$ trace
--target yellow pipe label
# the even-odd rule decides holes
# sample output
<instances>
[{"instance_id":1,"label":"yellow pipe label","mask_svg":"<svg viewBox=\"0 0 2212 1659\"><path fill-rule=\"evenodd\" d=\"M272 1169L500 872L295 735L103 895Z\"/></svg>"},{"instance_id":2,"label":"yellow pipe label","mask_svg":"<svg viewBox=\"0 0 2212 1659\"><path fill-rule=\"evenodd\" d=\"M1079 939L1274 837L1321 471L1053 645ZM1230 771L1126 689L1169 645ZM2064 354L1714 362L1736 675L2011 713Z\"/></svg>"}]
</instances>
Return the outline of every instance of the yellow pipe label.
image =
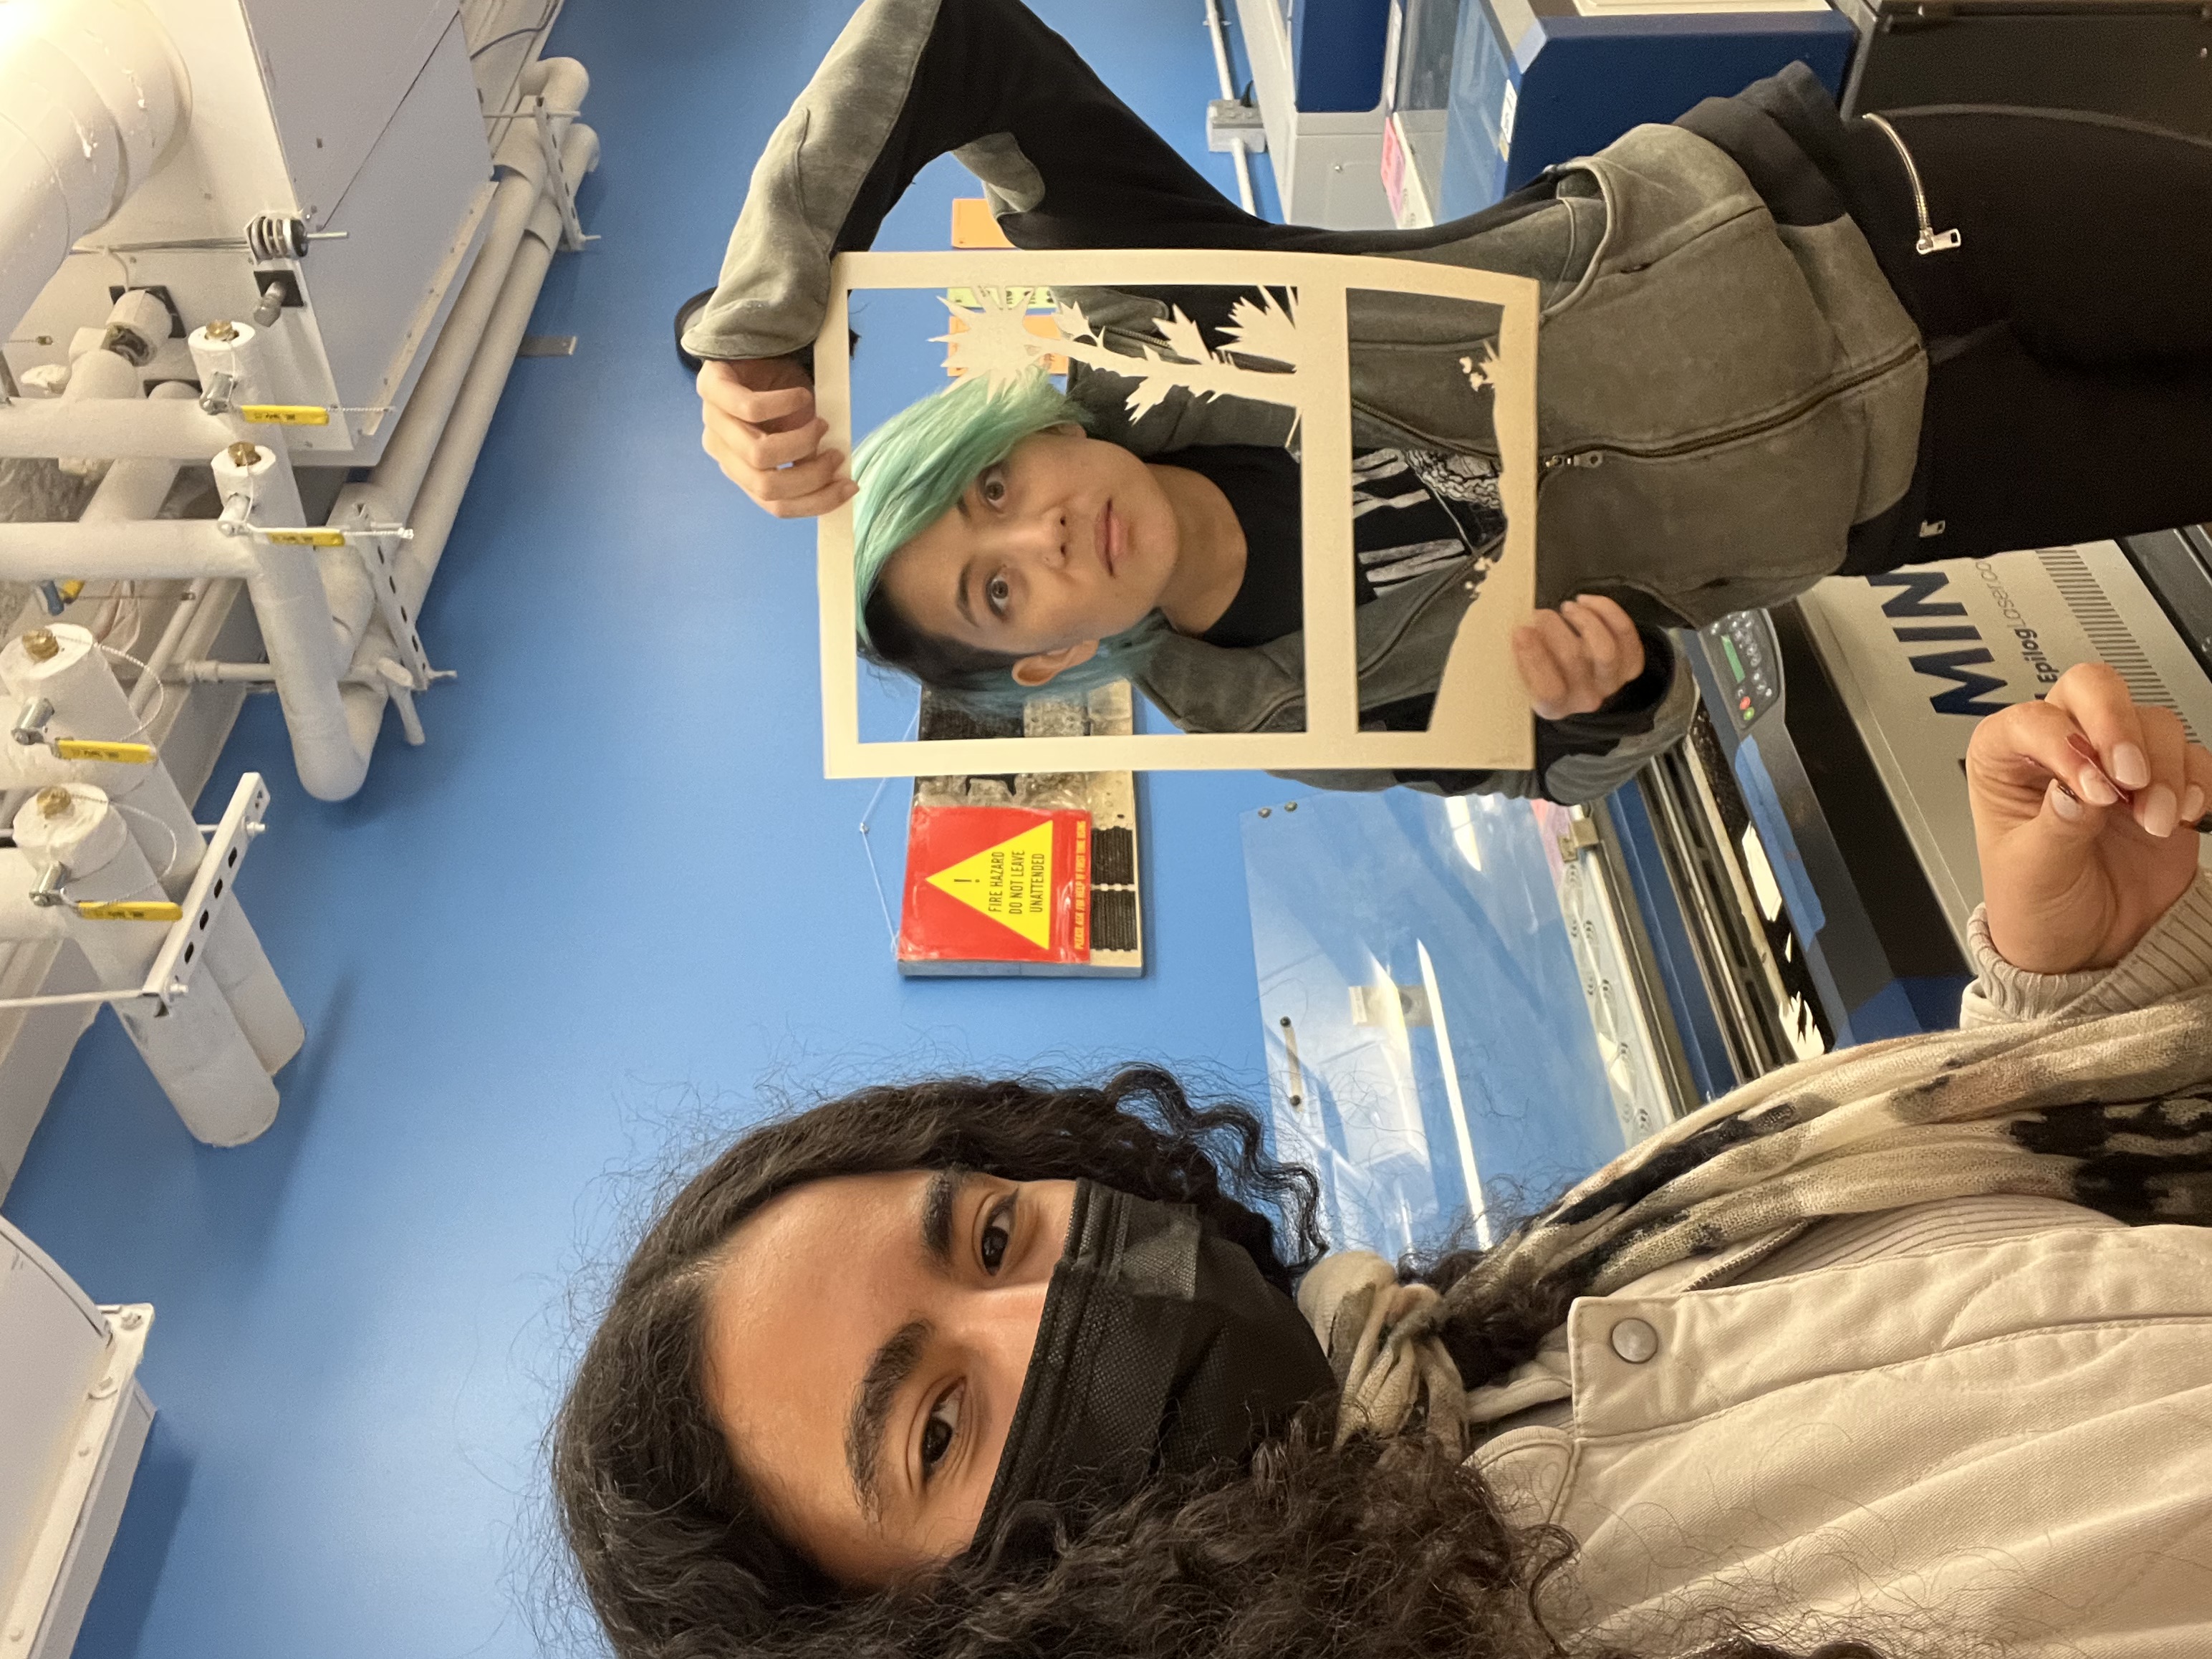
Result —
<instances>
[{"instance_id":1,"label":"yellow pipe label","mask_svg":"<svg viewBox=\"0 0 2212 1659\"><path fill-rule=\"evenodd\" d=\"M329 411L325 407L314 405L246 404L240 406L239 413L249 423L299 426L326 426L329 422Z\"/></svg>"},{"instance_id":2,"label":"yellow pipe label","mask_svg":"<svg viewBox=\"0 0 2212 1659\"><path fill-rule=\"evenodd\" d=\"M104 762L142 765L153 763L157 755L154 745L134 742L114 742L63 738L55 741L52 746L57 757L66 760Z\"/></svg>"},{"instance_id":3,"label":"yellow pipe label","mask_svg":"<svg viewBox=\"0 0 2212 1659\"><path fill-rule=\"evenodd\" d=\"M94 921L133 921L173 922L181 920L184 915L181 906L171 902L135 901L115 901L112 902L80 902L75 908L82 919Z\"/></svg>"},{"instance_id":4,"label":"yellow pipe label","mask_svg":"<svg viewBox=\"0 0 2212 1659\"><path fill-rule=\"evenodd\" d=\"M273 529L261 532L263 538L270 543L281 545L325 547L343 546L345 539L343 533L337 530L323 528Z\"/></svg>"}]
</instances>

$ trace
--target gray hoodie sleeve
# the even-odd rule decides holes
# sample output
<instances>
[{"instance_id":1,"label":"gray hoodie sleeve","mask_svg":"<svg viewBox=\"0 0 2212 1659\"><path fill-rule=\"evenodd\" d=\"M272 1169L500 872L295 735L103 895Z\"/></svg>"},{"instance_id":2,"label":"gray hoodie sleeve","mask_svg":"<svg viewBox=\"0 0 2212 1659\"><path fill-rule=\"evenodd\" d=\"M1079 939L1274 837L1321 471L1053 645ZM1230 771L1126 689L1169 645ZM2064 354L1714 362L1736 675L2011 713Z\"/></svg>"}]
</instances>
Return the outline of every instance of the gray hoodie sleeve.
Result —
<instances>
[{"instance_id":1,"label":"gray hoodie sleeve","mask_svg":"<svg viewBox=\"0 0 2212 1659\"><path fill-rule=\"evenodd\" d=\"M756 169L715 291L684 332L684 347L700 357L728 359L797 354L812 343L824 313L831 258L870 246L886 214L929 161L950 153L978 178L1010 238L1024 247L1240 246L1284 233L1243 214L1111 92L1071 46L1017 0L865 0L771 139Z\"/></svg>"},{"instance_id":2,"label":"gray hoodie sleeve","mask_svg":"<svg viewBox=\"0 0 2212 1659\"><path fill-rule=\"evenodd\" d=\"M712 297L684 332L684 349L705 359L740 359L787 355L811 348L826 309L830 259L836 252L867 246L882 217L933 150L907 167L897 140L911 135L910 98L922 60L936 33L942 0L865 0L774 134L756 167ZM953 153L998 191L1000 204L1033 206L1042 184L1007 135L979 134Z\"/></svg>"}]
</instances>

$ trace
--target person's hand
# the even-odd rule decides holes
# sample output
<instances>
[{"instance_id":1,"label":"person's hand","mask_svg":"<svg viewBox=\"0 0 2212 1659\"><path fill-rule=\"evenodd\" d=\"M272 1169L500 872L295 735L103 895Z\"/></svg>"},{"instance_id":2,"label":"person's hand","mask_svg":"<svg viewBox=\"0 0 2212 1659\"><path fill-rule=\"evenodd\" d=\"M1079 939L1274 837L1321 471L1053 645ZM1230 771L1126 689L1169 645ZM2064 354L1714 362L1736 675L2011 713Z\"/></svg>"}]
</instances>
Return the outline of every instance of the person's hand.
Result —
<instances>
[{"instance_id":1,"label":"person's hand","mask_svg":"<svg viewBox=\"0 0 2212 1659\"><path fill-rule=\"evenodd\" d=\"M704 362L696 381L702 405L702 447L731 480L769 513L779 518L814 517L828 513L848 501L858 487L839 474L845 457L838 451L819 447L829 424L817 416L812 384L805 369L788 357Z\"/></svg>"},{"instance_id":2,"label":"person's hand","mask_svg":"<svg viewBox=\"0 0 2212 1659\"><path fill-rule=\"evenodd\" d=\"M1589 595L1568 599L1555 611L1540 610L1513 630L1512 647L1516 665L1535 714L1547 721L1595 711L1621 688L1642 676L1646 655L1635 624L1619 605L1607 597Z\"/></svg>"},{"instance_id":3,"label":"person's hand","mask_svg":"<svg viewBox=\"0 0 2212 1659\"><path fill-rule=\"evenodd\" d=\"M2034 972L2061 973L2110 966L2124 956L2195 879L2200 838L2192 830L2212 798L2212 753L2186 741L2181 720L2167 708L2135 704L2119 675L2102 663L2069 668L2042 701L2018 703L1982 720L1970 740L1966 768L1992 944L2009 963ZM2076 741L2093 750L2094 760L2077 751Z\"/></svg>"}]
</instances>

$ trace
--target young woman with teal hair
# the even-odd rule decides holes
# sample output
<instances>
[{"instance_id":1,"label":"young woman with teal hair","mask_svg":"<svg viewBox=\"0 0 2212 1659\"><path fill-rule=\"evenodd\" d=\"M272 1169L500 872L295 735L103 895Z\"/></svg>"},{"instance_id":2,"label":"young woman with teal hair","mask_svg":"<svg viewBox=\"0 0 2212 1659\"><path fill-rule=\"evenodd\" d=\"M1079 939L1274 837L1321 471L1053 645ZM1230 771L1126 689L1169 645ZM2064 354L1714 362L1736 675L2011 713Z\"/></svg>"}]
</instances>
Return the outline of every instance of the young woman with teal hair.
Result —
<instances>
[{"instance_id":1,"label":"young woman with teal hair","mask_svg":"<svg viewBox=\"0 0 2212 1659\"><path fill-rule=\"evenodd\" d=\"M872 660L977 702L1018 699L1047 679L1064 674L1069 688L1115 671L1160 624L1151 605L1124 621L1121 614L1143 604L1136 598L1095 623L1086 613L1079 622L1103 635L1091 659L1080 664L1035 650L1046 629L1082 606L1080 592L1050 595L991 563L986 548L954 545L953 530L975 544L974 526L1005 514L1018 472L1024 479L1070 454L1087 460L1087 416L1040 371L1006 386L970 378L915 404L877 428L854 454L855 601L861 649ZM984 553L984 563L972 577L965 568L969 553ZM1142 479L1123 465L1124 497ZM950 609L936 629L917 619Z\"/></svg>"},{"instance_id":2,"label":"young woman with teal hair","mask_svg":"<svg viewBox=\"0 0 2212 1659\"><path fill-rule=\"evenodd\" d=\"M1245 531L1268 507L1240 500L1254 475L1295 515L1298 498L1296 463L1287 451L1238 446L1191 447L1149 461L1091 434L1092 414L1036 369L1007 385L970 378L908 408L873 431L854 453L855 601L864 653L973 702L1016 701L1048 683L1077 691L1113 677L1141 677L1149 652L1170 632L1233 649L1297 631L1298 571L1282 568L1282 553L1297 554L1297 524L1279 524L1262 552ZM1401 505L1370 489L1382 476L1415 482L1403 467L1384 471L1367 461L1359 483L1364 597L1393 585L1382 553L1402 547L1416 562L1444 556L1471 564L1503 527L1493 508L1470 541L1418 486ZM1547 659L1557 701L1571 667L1589 672L1589 707L1641 672L1641 642L1619 608L1595 599L1553 621L1615 619L1620 642L1601 667L1572 633L1561 665ZM1272 618L1239 598L1267 551L1276 604ZM1523 635L1550 659L1539 624Z\"/></svg>"},{"instance_id":3,"label":"young woman with teal hair","mask_svg":"<svg viewBox=\"0 0 2212 1659\"><path fill-rule=\"evenodd\" d=\"M1802 64L1569 162L1481 214L1421 231L1335 232L1260 222L1221 198L1018 0L866 0L762 157L718 285L678 319L704 407L705 447L733 480L776 516L813 516L860 495L863 644L876 658L975 696L1121 672L1186 730L1292 730L1304 722L1297 479L1279 411L1235 399L1176 399L1133 421L1121 378L1076 367L1062 404L1042 380L1010 392L961 387L897 416L861 447L850 480L815 415L806 356L825 312L831 255L868 246L889 209L927 161L950 152L981 178L1002 229L1018 246L1258 249L1425 258L1531 277L1540 284L1538 605L1514 649L1540 720L1529 773L1326 775L1336 787L1503 790L1584 800L1606 793L1686 731L1696 696L1662 629L1781 601L1827 575L2145 532L2212 517L2212 143L2103 116L1952 105L1845 120ZM1459 365L1483 343L1448 301L1365 301L1350 315L1361 716L1370 727L1424 728L1444 659L1498 531L1495 436ZM1237 291L1086 290L1085 317L1138 340L1175 305L1207 331L1225 320Z\"/></svg>"}]
</instances>

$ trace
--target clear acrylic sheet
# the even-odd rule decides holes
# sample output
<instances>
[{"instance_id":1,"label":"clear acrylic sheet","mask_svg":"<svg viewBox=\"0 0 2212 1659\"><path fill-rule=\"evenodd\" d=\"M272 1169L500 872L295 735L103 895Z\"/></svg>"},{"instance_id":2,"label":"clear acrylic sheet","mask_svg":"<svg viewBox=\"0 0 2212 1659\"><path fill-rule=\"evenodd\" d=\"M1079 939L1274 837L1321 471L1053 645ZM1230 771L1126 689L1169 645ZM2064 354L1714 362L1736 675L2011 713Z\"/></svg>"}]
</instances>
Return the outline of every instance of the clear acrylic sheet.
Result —
<instances>
[{"instance_id":1,"label":"clear acrylic sheet","mask_svg":"<svg viewBox=\"0 0 2212 1659\"><path fill-rule=\"evenodd\" d=\"M1591 1016L1583 976L1563 919L1558 865L1531 804L1500 797L1443 798L1396 790L1310 797L1244 817L1244 847L1261 1008L1267 1039L1274 1150L1320 1172L1331 1241L1393 1256L1459 1236L1478 1245L1621 1152L1631 1139Z\"/></svg>"}]
</instances>

